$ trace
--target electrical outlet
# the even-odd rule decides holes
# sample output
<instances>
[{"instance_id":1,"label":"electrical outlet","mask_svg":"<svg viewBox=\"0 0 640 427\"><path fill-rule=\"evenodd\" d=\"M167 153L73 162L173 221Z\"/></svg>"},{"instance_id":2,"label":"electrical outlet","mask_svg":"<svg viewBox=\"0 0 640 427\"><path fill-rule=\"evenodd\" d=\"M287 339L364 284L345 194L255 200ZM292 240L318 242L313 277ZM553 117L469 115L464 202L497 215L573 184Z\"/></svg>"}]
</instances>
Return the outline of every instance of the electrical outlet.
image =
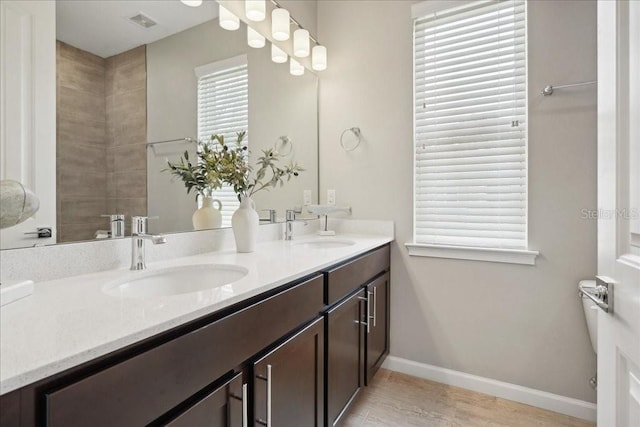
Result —
<instances>
[{"instance_id":1,"label":"electrical outlet","mask_svg":"<svg viewBox=\"0 0 640 427\"><path fill-rule=\"evenodd\" d=\"M303 193L303 205L306 206L307 206L311 205L312 201L311 200L311 190L304 190Z\"/></svg>"},{"instance_id":2,"label":"electrical outlet","mask_svg":"<svg viewBox=\"0 0 640 427\"><path fill-rule=\"evenodd\" d=\"M336 204L336 191L333 189L329 190L327 190L327 204L332 206Z\"/></svg>"}]
</instances>

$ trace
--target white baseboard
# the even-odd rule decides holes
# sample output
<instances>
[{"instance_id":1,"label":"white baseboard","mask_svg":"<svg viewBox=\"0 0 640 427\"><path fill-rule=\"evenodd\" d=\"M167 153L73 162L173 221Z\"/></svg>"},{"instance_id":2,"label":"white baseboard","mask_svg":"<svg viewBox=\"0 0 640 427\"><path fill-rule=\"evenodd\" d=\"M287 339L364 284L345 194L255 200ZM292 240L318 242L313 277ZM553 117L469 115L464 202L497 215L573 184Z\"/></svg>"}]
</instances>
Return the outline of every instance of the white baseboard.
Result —
<instances>
[{"instance_id":1,"label":"white baseboard","mask_svg":"<svg viewBox=\"0 0 640 427\"><path fill-rule=\"evenodd\" d=\"M393 356L388 356L382 366L387 369L430 380L453 386L459 387L552 411L594 422L597 420L596 404L547 392L487 378L409 360Z\"/></svg>"}]
</instances>

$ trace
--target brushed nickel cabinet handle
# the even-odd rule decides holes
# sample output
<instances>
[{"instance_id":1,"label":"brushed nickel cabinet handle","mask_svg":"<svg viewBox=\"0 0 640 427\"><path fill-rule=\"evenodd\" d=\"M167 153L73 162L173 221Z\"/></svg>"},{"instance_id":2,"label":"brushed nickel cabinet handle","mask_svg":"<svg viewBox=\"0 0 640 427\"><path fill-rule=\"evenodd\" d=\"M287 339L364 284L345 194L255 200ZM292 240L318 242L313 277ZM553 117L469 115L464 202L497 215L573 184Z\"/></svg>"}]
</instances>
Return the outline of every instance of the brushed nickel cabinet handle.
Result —
<instances>
[{"instance_id":1,"label":"brushed nickel cabinet handle","mask_svg":"<svg viewBox=\"0 0 640 427\"><path fill-rule=\"evenodd\" d=\"M268 364L267 367L267 427L272 427L272 365Z\"/></svg>"},{"instance_id":2,"label":"brushed nickel cabinet handle","mask_svg":"<svg viewBox=\"0 0 640 427\"><path fill-rule=\"evenodd\" d=\"M248 427L248 386L245 382L242 386L242 427Z\"/></svg>"},{"instance_id":3,"label":"brushed nickel cabinet handle","mask_svg":"<svg viewBox=\"0 0 640 427\"><path fill-rule=\"evenodd\" d=\"M374 329L376 327L377 319L377 286L376 286L374 287L373 288L373 325Z\"/></svg>"}]
</instances>

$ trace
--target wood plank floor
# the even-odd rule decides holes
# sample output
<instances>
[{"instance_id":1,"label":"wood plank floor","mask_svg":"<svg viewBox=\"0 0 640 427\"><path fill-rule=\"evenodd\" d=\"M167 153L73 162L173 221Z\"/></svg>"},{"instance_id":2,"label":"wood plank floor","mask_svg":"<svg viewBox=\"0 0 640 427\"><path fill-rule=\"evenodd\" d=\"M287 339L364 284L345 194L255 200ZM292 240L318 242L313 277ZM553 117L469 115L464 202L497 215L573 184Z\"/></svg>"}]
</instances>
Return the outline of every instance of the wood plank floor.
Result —
<instances>
[{"instance_id":1,"label":"wood plank floor","mask_svg":"<svg viewBox=\"0 0 640 427\"><path fill-rule=\"evenodd\" d=\"M380 369L370 386L364 389L348 413L343 426L348 427L383 426L390 427L413 426L458 426L462 427L493 426L515 427L544 426L592 427L594 424L575 418L495 397L387 370Z\"/></svg>"}]
</instances>

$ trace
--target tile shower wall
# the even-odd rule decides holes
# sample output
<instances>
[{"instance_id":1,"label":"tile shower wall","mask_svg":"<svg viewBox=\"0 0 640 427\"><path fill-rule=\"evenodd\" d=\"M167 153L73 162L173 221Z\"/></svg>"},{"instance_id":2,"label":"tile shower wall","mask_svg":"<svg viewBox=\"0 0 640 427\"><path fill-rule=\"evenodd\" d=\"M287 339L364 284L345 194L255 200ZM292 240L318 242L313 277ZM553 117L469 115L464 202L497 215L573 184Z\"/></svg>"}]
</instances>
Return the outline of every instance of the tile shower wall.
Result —
<instances>
[{"instance_id":1,"label":"tile shower wall","mask_svg":"<svg viewBox=\"0 0 640 427\"><path fill-rule=\"evenodd\" d=\"M105 59L58 41L57 46L57 137L56 161L57 181L57 218L58 240L62 242L91 239L95 236L95 231L108 227L108 221L99 216L108 212L106 190L107 165L104 160L106 156L105 73Z\"/></svg>"},{"instance_id":2,"label":"tile shower wall","mask_svg":"<svg viewBox=\"0 0 640 427\"><path fill-rule=\"evenodd\" d=\"M147 72L146 65L146 46L141 46L106 59L105 79L107 162L107 186L108 206L111 213L124 214L128 216L147 214L146 155L147 114L146 93ZM130 225L127 220L127 232Z\"/></svg>"},{"instance_id":3,"label":"tile shower wall","mask_svg":"<svg viewBox=\"0 0 640 427\"><path fill-rule=\"evenodd\" d=\"M119 213L130 215L146 215L146 48L142 46L105 59L58 41L57 48L57 223L59 242L65 242L92 239L98 229L108 229L108 221L100 214Z\"/></svg>"}]
</instances>

